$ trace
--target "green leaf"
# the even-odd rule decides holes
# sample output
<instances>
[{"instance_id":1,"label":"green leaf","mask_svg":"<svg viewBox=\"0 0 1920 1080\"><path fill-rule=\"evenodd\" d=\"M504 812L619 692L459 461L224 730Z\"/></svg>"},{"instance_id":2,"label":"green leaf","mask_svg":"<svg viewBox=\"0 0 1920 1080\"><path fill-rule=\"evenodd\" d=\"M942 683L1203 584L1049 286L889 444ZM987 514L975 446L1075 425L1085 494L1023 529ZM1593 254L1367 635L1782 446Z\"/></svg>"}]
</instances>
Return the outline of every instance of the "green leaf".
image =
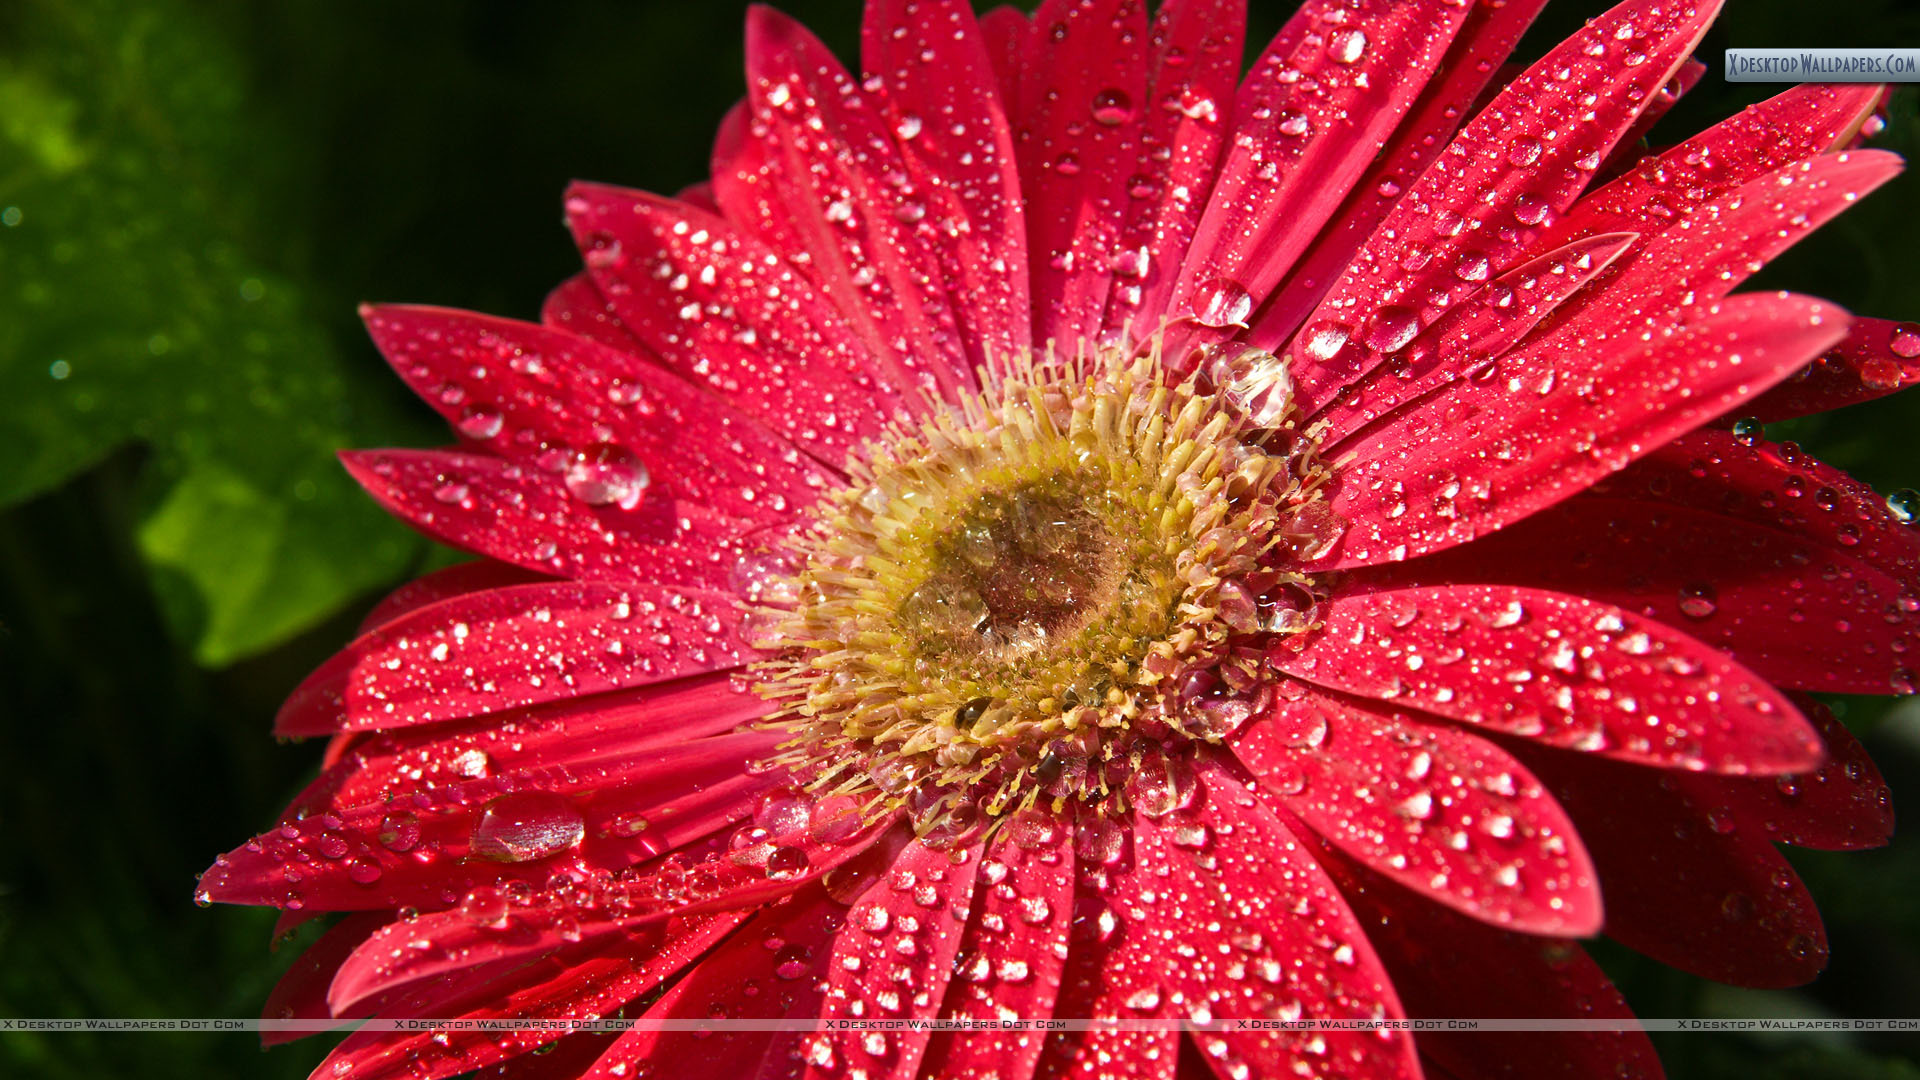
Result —
<instances>
[{"instance_id":1,"label":"green leaf","mask_svg":"<svg viewBox=\"0 0 1920 1080\"><path fill-rule=\"evenodd\" d=\"M276 193L286 189L292 155L247 94L249 74L224 37L189 8L174 2L35 0L0 12L0 401L0 506L45 492L129 442L148 447L137 541L175 632L204 664L220 665L270 646L406 570L421 544L374 507L342 473L332 455L340 447L422 439L382 372L351 364L294 286Z\"/></svg>"}]
</instances>

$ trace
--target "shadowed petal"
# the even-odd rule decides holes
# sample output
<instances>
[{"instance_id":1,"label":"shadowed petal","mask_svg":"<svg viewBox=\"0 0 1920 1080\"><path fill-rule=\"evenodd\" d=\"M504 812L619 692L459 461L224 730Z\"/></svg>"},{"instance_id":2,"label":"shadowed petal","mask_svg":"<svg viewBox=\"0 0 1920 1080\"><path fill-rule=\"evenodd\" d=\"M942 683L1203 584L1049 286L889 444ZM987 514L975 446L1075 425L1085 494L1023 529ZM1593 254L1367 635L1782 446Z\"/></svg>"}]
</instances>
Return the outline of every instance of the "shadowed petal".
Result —
<instances>
[{"instance_id":1,"label":"shadowed petal","mask_svg":"<svg viewBox=\"0 0 1920 1080\"><path fill-rule=\"evenodd\" d=\"M1329 853L1322 858L1379 953L1410 1016L1417 1018L1463 1017L1585 1020L1632 1019L1632 1011L1598 966L1573 942L1500 930L1411 898L1370 871ZM1639 1031L1464 1032L1432 1030L1414 1034L1422 1055L1442 1063L1447 1074L1467 1080L1556 1077L1568 1080L1618 1080L1624 1076L1656 1080L1662 1072L1650 1041Z\"/></svg>"},{"instance_id":2,"label":"shadowed petal","mask_svg":"<svg viewBox=\"0 0 1920 1080\"><path fill-rule=\"evenodd\" d=\"M1798 375L1774 387L1740 410L1741 414L1767 423L1831 410L1882 397L1920 381L1920 323L1856 317L1845 338Z\"/></svg>"},{"instance_id":3,"label":"shadowed petal","mask_svg":"<svg viewBox=\"0 0 1920 1080\"><path fill-rule=\"evenodd\" d=\"M1517 752L1550 787L1575 819L1601 874L1608 914L1606 934L1662 962L1705 977L1744 986L1779 987L1805 984L1825 966L1828 945L1814 903L1795 873L1764 836L1719 826L1677 785L1651 773L1591 758L1518 747Z\"/></svg>"}]
</instances>

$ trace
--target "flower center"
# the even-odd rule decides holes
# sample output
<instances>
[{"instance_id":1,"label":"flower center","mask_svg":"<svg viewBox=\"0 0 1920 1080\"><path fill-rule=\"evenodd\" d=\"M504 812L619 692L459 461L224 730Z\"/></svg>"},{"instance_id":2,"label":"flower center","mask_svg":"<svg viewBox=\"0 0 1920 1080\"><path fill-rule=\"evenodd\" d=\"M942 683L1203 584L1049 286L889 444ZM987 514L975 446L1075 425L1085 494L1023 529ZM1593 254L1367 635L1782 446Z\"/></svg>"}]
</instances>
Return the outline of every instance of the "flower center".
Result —
<instances>
[{"instance_id":1,"label":"flower center","mask_svg":"<svg viewBox=\"0 0 1920 1080\"><path fill-rule=\"evenodd\" d=\"M757 643L780 654L763 667L761 692L780 706L774 721L794 733L777 760L817 796L858 798L875 815L905 807L925 840L951 842L1024 807L1077 803L1116 813L1141 800L1138 777L1159 775L1194 745L1224 739L1267 704L1262 658L1277 638L1306 630L1323 585L1298 568L1328 549L1339 531L1320 494L1327 477L1308 434L1299 430L1283 366L1269 354L1234 346L1183 379L1170 378L1154 355L1136 358L1111 350L1067 363L1025 361L1010 373L989 375L981 392L915 426L897 428L848 464L849 481L787 554L793 573L754 595Z\"/></svg>"}]
</instances>

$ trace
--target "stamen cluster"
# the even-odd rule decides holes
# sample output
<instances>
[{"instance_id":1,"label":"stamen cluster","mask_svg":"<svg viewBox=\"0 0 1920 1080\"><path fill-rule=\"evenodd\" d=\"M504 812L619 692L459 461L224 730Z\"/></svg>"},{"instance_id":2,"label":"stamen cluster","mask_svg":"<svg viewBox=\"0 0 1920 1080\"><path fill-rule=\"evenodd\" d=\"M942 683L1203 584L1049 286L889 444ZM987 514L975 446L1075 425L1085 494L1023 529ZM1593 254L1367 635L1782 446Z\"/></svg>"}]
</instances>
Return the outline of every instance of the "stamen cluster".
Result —
<instances>
[{"instance_id":1,"label":"stamen cluster","mask_svg":"<svg viewBox=\"0 0 1920 1080\"><path fill-rule=\"evenodd\" d=\"M782 654L763 668L762 693L784 706L772 720L795 733L779 760L820 797L856 797L876 815L905 806L924 840L949 843L1046 800L1056 812L1072 801L1108 812L1178 796L1178 759L1196 743L1221 741L1270 704L1263 658L1276 637L1308 630L1323 585L1296 568L1325 552L1339 533L1319 494L1327 478L1310 437L1298 428L1284 365L1268 354L1236 346L1177 379L1152 355L1098 353L1063 363L1029 357L953 407L865 448L811 530L793 542L794 574L758 595L759 644Z\"/></svg>"}]
</instances>

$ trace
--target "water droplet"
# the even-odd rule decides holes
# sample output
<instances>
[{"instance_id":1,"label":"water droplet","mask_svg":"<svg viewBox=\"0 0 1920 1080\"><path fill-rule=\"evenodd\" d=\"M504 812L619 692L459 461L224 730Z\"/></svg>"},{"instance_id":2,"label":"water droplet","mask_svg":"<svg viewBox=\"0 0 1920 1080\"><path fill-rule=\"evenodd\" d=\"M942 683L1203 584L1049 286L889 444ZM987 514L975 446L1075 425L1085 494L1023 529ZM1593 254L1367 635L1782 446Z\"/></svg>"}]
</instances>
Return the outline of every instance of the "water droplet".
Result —
<instances>
[{"instance_id":1,"label":"water droplet","mask_svg":"<svg viewBox=\"0 0 1920 1080\"><path fill-rule=\"evenodd\" d=\"M1679 593L1678 607L1683 614L1691 618L1704 619L1713 615L1717 609L1717 594L1711 586L1706 584L1694 584L1683 587Z\"/></svg>"},{"instance_id":2,"label":"water droplet","mask_svg":"<svg viewBox=\"0 0 1920 1080\"><path fill-rule=\"evenodd\" d=\"M1895 518L1903 524L1913 524L1920 516L1920 492L1912 488L1900 488L1888 494L1886 501L1886 505Z\"/></svg>"},{"instance_id":3,"label":"water droplet","mask_svg":"<svg viewBox=\"0 0 1920 1080\"><path fill-rule=\"evenodd\" d=\"M1528 137L1522 137L1510 145L1508 153L1508 160L1513 166L1524 167L1533 164L1541 156L1542 146L1538 140Z\"/></svg>"},{"instance_id":4,"label":"water droplet","mask_svg":"<svg viewBox=\"0 0 1920 1080\"><path fill-rule=\"evenodd\" d=\"M1093 117L1099 123L1106 126L1116 126L1131 118L1133 111L1132 99L1124 92L1117 89L1106 89L1095 94L1091 104Z\"/></svg>"},{"instance_id":5,"label":"water droplet","mask_svg":"<svg viewBox=\"0 0 1920 1080\"><path fill-rule=\"evenodd\" d=\"M404 853L417 846L421 838L420 824L415 815L404 811L388 813L383 819L376 837L382 845L392 851Z\"/></svg>"},{"instance_id":6,"label":"water droplet","mask_svg":"<svg viewBox=\"0 0 1920 1080\"><path fill-rule=\"evenodd\" d=\"M584 821L578 809L566 798L555 793L533 791L505 795L489 802L472 834L470 848L473 855L501 862L522 862L546 857L572 847L580 842L585 832Z\"/></svg>"},{"instance_id":7,"label":"water droplet","mask_svg":"<svg viewBox=\"0 0 1920 1080\"><path fill-rule=\"evenodd\" d=\"M466 894L460 905L461 914L475 925L495 929L504 927L507 923L508 905L506 896L499 888L484 885Z\"/></svg>"},{"instance_id":8,"label":"water droplet","mask_svg":"<svg viewBox=\"0 0 1920 1080\"><path fill-rule=\"evenodd\" d=\"M473 405L466 408L456 426L461 435L471 439L480 440L490 439L499 434L503 425L503 416L499 411L485 406Z\"/></svg>"},{"instance_id":9,"label":"water droplet","mask_svg":"<svg viewBox=\"0 0 1920 1080\"><path fill-rule=\"evenodd\" d=\"M1252 298L1245 288L1237 282L1225 277L1217 277L1202 285L1196 298L1195 319L1203 325L1215 328L1243 326L1253 307Z\"/></svg>"},{"instance_id":10,"label":"water droplet","mask_svg":"<svg viewBox=\"0 0 1920 1080\"><path fill-rule=\"evenodd\" d=\"M1420 327L1418 316L1412 309L1395 305L1390 305L1381 308L1376 312L1363 340L1368 348L1380 353L1392 353L1404 348L1418 334Z\"/></svg>"},{"instance_id":11,"label":"water droplet","mask_svg":"<svg viewBox=\"0 0 1920 1080\"><path fill-rule=\"evenodd\" d=\"M603 443L579 452L566 467L563 480L568 491L583 502L595 506L614 505L629 511L638 505L650 483L650 475L644 465L625 448Z\"/></svg>"},{"instance_id":12,"label":"water droplet","mask_svg":"<svg viewBox=\"0 0 1920 1080\"><path fill-rule=\"evenodd\" d=\"M903 114L899 119L895 127L895 133L902 141L915 139L923 129L923 121L915 114Z\"/></svg>"},{"instance_id":13,"label":"water droplet","mask_svg":"<svg viewBox=\"0 0 1920 1080\"><path fill-rule=\"evenodd\" d=\"M1328 40L1328 53L1336 61L1343 64L1352 64L1358 62L1363 56L1368 45L1368 40L1364 32L1356 28L1343 28L1331 34Z\"/></svg>"},{"instance_id":14,"label":"water droplet","mask_svg":"<svg viewBox=\"0 0 1920 1080\"><path fill-rule=\"evenodd\" d=\"M1903 322L1896 325L1891 332L1888 349L1895 355L1903 359L1913 359L1920 358L1920 325L1912 322Z\"/></svg>"},{"instance_id":15,"label":"water droplet","mask_svg":"<svg viewBox=\"0 0 1920 1080\"><path fill-rule=\"evenodd\" d=\"M1759 420L1752 418L1742 418L1734 423L1732 427L1732 433L1735 440L1744 446L1754 446L1764 438L1764 426Z\"/></svg>"}]
</instances>

